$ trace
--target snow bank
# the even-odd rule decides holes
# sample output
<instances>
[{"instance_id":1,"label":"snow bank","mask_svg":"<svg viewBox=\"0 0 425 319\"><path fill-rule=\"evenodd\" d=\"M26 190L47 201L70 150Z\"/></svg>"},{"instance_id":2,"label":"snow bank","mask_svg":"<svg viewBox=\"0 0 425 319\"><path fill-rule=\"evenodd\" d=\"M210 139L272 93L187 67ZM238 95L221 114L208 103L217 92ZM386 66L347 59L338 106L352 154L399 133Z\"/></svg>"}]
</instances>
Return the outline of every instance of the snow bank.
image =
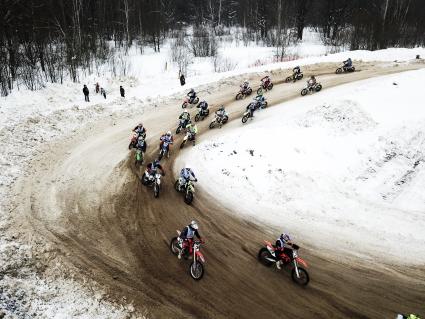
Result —
<instances>
[{"instance_id":1,"label":"snow bank","mask_svg":"<svg viewBox=\"0 0 425 319\"><path fill-rule=\"evenodd\" d=\"M194 168L203 187L243 216L256 219L278 228L276 235L282 229L295 235L296 240L329 249L335 249L364 257L380 257L389 262L396 261L422 265L425 261L425 217L423 213L425 206L425 114L421 89L425 70L420 70L353 83L324 91L320 93L280 105L257 113L255 119L244 126L238 121L230 124L223 134L201 143L184 154L177 165L189 165Z\"/></svg>"}]
</instances>

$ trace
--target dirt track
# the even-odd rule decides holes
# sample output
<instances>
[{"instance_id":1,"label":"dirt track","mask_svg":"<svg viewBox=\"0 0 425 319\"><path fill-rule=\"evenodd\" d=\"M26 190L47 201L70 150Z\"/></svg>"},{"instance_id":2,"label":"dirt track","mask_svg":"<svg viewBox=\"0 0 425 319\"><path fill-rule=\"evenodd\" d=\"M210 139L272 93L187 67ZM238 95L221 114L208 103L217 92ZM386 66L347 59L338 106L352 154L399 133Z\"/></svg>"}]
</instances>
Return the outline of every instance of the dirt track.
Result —
<instances>
[{"instance_id":1,"label":"dirt track","mask_svg":"<svg viewBox=\"0 0 425 319\"><path fill-rule=\"evenodd\" d=\"M22 179L17 189L16 202L22 203L17 210L26 216L18 222L21 229L52 242L64 256L81 271L81 275L93 277L107 288L113 298L132 300L152 318L329 318L338 317L391 318L399 311L423 312L425 289L425 269L378 265L379 261L340 261L339 256L324 256L308 247L303 248L300 252L310 265L311 284L305 289L295 286L287 273L281 273L263 266L256 261L256 255L264 239L275 239L273 235L261 225L237 218L214 198L214 194L208 194L198 191L192 208L183 203L182 196L173 190L172 164L179 151L174 147L171 158L163 160L168 173L164 178L160 199L154 199L152 189L143 187L138 180L127 148L130 128L140 119L105 120L107 121L89 127L70 138L48 146L43 154L35 159L29 168L30 174ZM205 277L199 282L193 281L187 273L188 263L180 262L168 251L168 242L175 232L194 218L198 220L207 242L203 249L207 261ZM304 67L305 76L315 73L325 89L355 80L424 67L424 64L416 63L392 66L370 63L356 63L359 73L338 75L332 74L337 64L321 64ZM148 160L156 156L159 135L170 128L175 129L181 101L174 100L142 118L148 130ZM212 104L213 111L221 103L225 104L231 119L238 121L248 100L234 101L237 85L245 76L226 80L207 92L199 94ZM293 84L277 84L289 72L285 70L273 73L275 87L267 96L270 105L298 97L305 80ZM206 130L212 116L198 124L201 133ZM250 82L256 85L261 74L250 74Z\"/></svg>"}]
</instances>

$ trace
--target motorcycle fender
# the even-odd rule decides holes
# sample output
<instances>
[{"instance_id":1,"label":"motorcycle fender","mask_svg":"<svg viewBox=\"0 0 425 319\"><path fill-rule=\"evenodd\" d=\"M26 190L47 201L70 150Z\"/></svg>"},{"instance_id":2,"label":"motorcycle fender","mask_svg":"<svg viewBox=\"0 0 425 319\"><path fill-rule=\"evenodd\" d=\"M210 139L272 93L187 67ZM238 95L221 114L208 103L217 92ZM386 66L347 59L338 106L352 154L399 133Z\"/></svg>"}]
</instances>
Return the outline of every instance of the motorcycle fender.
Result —
<instances>
[{"instance_id":1,"label":"motorcycle fender","mask_svg":"<svg viewBox=\"0 0 425 319\"><path fill-rule=\"evenodd\" d=\"M205 259L203 255L200 251L197 251L196 253L196 257L203 263L205 263Z\"/></svg>"},{"instance_id":2,"label":"motorcycle fender","mask_svg":"<svg viewBox=\"0 0 425 319\"><path fill-rule=\"evenodd\" d=\"M305 267L307 268L308 266L307 264L302 258L298 257L297 256L296 261L300 264L301 264Z\"/></svg>"}]
</instances>

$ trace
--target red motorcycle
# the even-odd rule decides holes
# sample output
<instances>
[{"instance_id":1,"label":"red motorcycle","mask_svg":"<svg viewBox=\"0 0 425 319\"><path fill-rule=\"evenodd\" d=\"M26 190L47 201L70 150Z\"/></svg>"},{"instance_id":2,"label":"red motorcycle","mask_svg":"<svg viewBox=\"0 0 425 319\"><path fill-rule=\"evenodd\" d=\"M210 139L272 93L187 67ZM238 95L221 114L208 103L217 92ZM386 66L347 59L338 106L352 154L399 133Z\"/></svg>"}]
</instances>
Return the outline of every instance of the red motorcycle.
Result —
<instances>
[{"instance_id":1,"label":"red motorcycle","mask_svg":"<svg viewBox=\"0 0 425 319\"><path fill-rule=\"evenodd\" d=\"M263 90L267 91L272 90L273 86L273 84L270 78L271 77L268 77L261 81L260 87L257 89L257 93L259 96L262 91Z\"/></svg>"},{"instance_id":2,"label":"red motorcycle","mask_svg":"<svg viewBox=\"0 0 425 319\"><path fill-rule=\"evenodd\" d=\"M170 249L173 254L183 256L184 259L189 259L191 256L193 261L192 262L189 269L189 273L194 280L199 280L203 277L204 273L204 267L205 259L200 249L203 242L194 240L188 243L192 245L192 256L190 254L189 249L191 247L186 247L185 242L179 237L181 232L177 230L178 237L172 237L170 244Z\"/></svg>"},{"instance_id":3,"label":"red motorcycle","mask_svg":"<svg viewBox=\"0 0 425 319\"><path fill-rule=\"evenodd\" d=\"M306 262L298 255L299 246L293 243L291 252L292 256L289 256L283 253L281 259L284 267L292 269L291 275L294 282L302 286L306 286L309 282L309 276L307 271L303 268L298 265L303 265L306 269L308 267ZM268 267L276 263L276 248L269 241L265 241L266 247L261 248L258 254L258 260L264 265Z\"/></svg>"}]
</instances>

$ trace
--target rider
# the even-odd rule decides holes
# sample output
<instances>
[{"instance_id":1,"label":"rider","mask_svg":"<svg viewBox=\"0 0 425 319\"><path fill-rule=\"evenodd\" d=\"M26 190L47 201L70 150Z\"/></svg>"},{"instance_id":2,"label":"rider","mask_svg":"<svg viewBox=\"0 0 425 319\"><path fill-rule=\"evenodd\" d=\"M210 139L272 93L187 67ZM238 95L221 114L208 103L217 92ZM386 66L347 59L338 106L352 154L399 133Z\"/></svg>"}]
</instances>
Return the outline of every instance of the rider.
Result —
<instances>
[{"instance_id":1,"label":"rider","mask_svg":"<svg viewBox=\"0 0 425 319\"><path fill-rule=\"evenodd\" d=\"M276 241L275 248L275 255L276 265L277 269L281 269L282 261L282 257L286 259L287 260L288 256L291 260L292 258L292 249L290 248L293 244L289 235L285 233L282 233Z\"/></svg>"},{"instance_id":2,"label":"rider","mask_svg":"<svg viewBox=\"0 0 425 319\"><path fill-rule=\"evenodd\" d=\"M186 127L186 128L190 135L191 135L190 138L192 141L194 146L195 145L195 141L196 135L198 131L197 125L196 124L194 125L190 121Z\"/></svg>"},{"instance_id":3,"label":"rider","mask_svg":"<svg viewBox=\"0 0 425 319\"><path fill-rule=\"evenodd\" d=\"M198 225L196 221L192 220L190 224L183 229L179 236L181 240L183 240L182 246L181 244L182 249L179 253L178 258L181 259L181 256L184 250L186 256L190 256L192 252L193 242L194 235L202 241L202 239L198 231Z\"/></svg>"},{"instance_id":4,"label":"rider","mask_svg":"<svg viewBox=\"0 0 425 319\"><path fill-rule=\"evenodd\" d=\"M253 119L254 115L254 113L257 108L258 101L254 101L252 102L248 105L246 109L249 110L250 114L250 118Z\"/></svg>"},{"instance_id":5,"label":"rider","mask_svg":"<svg viewBox=\"0 0 425 319\"><path fill-rule=\"evenodd\" d=\"M147 165L146 171L145 173L149 179L152 179L155 175L157 172L157 170L160 170L161 175L165 176L165 172L163 168L160 164L159 159L158 161L157 159L152 162L148 164Z\"/></svg>"},{"instance_id":6,"label":"rider","mask_svg":"<svg viewBox=\"0 0 425 319\"><path fill-rule=\"evenodd\" d=\"M271 81L271 79L269 75L267 75L261 79L262 84L263 82L263 87L266 88L268 87Z\"/></svg>"},{"instance_id":7,"label":"rider","mask_svg":"<svg viewBox=\"0 0 425 319\"><path fill-rule=\"evenodd\" d=\"M223 105L215 112L215 113L217 117L217 122L220 123L222 122L224 118L227 114Z\"/></svg>"},{"instance_id":8,"label":"rider","mask_svg":"<svg viewBox=\"0 0 425 319\"><path fill-rule=\"evenodd\" d=\"M186 128L186 127L190 121L190 113L185 109L181 115L180 114L179 118L181 121L181 126L182 128Z\"/></svg>"},{"instance_id":9,"label":"rider","mask_svg":"<svg viewBox=\"0 0 425 319\"><path fill-rule=\"evenodd\" d=\"M297 78L297 76L301 74L301 71L300 66L295 66L297 67L293 68L293 81L295 82Z\"/></svg>"},{"instance_id":10,"label":"rider","mask_svg":"<svg viewBox=\"0 0 425 319\"><path fill-rule=\"evenodd\" d=\"M351 68L352 66L352 61L350 57L345 61L343 61L344 65L344 68Z\"/></svg>"},{"instance_id":11,"label":"rider","mask_svg":"<svg viewBox=\"0 0 425 319\"><path fill-rule=\"evenodd\" d=\"M200 108L200 112L202 115L206 115L207 113L208 107L208 103L204 100L200 102L197 106L197 108Z\"/></svg>"},{"instance_id":12,"label":"rider","mask_svg":"<svg viewBox=\"0 0 425 319\"><path fill-rule=\"evenodd\" d=\"M189 92L188 91L187 95L189 98L189 103L192 103L193 101L196 97L196 93L192 87Z\"/></svg>"},{"instance_id":13,"label":"rider","mask_svg":"<svg viewBox=\"0 0 425 319\"><path fill-rule=\"evenodd\" d=\"M146 138L146 130L143 125L144 124L140 123L133 129L134 132L138 134L138 136L144 136L142 137Z\"/></svg>"},{"instance_id":14,"label":"rider","mask_svg":"<svg viewBox=\"0 0 425 319\"><path fill-rule=\"evenodd\" d=\"M146 142L143 136L139 136L137 141L136 148L137 149L142 151L143 153L146 152L146 148L147 148Z\"/></svg>"},{"instance_id":15,"label":"rider","mask_svg":"<svg viewBox=\"0 0 425 319\"><path fill-rule=\"evenodd\" d=\"M257 108L262 108L264 104L266 99L265 98L263 94L263 92L264 91L260 90L254 100L256 101L256 104Z\"/></svg>"},{"instance_id":16,"label":"rider","mask_svg":"<svg viewBox=\"0 0 425 319\"><path fill-rule=\"evenodd\" d=\"M307 82L309 91L310 90L312 90L314 86L315 86L317 82L315 77L313 74Z\"/></svg>"},{"instance_id":17,"label":"rider","mask_svg":"<svg viewBox=\"0 0 425 319\"><path fill-rule=\"evenodd\" d=\"M249 83L247 79L246 79L241 86L242 91L245 92L249 87Z\"/></svg>"},{"instance_id":18,"label":"rider","mask_svg":"<svg viewBox=\"0 0 425 319\"><path fill-rule=\"evenodd\" d=\"M173 144L173 137L171 131L166 132L168 133L162 135L160 138L160 150L161 150L164 143L165 142L167 142L167 152L169 155L169 145L172 144Z\"/></svg>"},{"instance_id":19,"label":"rider","mask_svg":"<svg viewBox=\"0 0 425 319\"><path fill-rule=\"evenodd\" d=\"M187 184L189 181L193 181L197 182L196 176L191 168L186 167L182 169L181 168L179 179L179 186L183 186Z\"/></svg>"}]
</instances>

